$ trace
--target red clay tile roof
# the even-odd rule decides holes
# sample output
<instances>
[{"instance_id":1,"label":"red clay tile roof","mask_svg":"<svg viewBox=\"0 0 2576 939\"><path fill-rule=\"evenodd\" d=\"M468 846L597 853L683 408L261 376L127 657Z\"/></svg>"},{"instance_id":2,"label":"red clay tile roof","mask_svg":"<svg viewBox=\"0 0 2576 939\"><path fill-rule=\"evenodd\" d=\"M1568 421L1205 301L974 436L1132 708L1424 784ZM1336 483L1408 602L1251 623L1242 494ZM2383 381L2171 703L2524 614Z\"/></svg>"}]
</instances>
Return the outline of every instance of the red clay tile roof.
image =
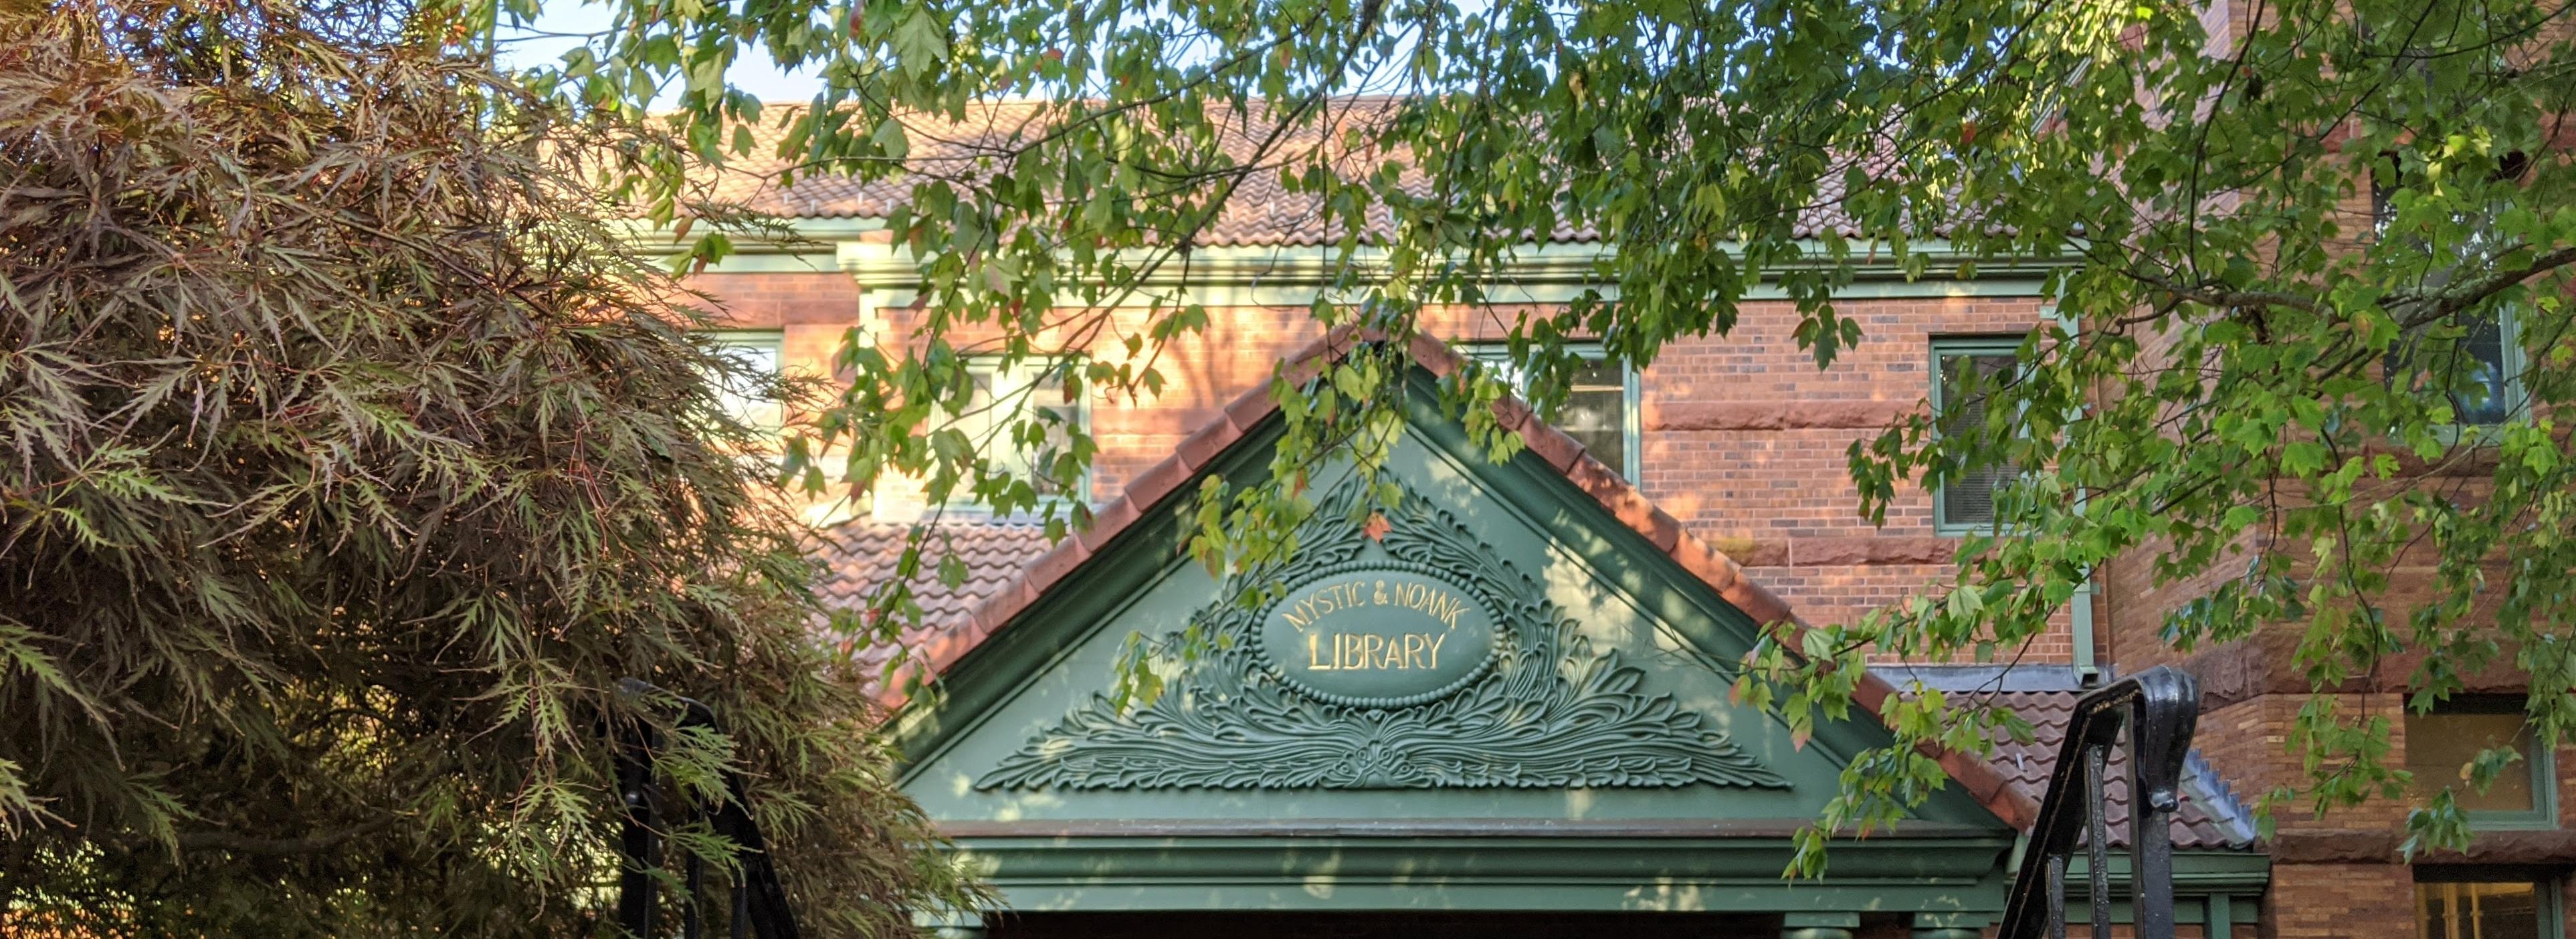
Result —
<instances>
[{"instance_id":1,"label":"red clay tile roof","mask_svg":"<svg viewBox=\"0 0 2576 939\"><path fill-rule=\"evenodd\" d=\"M913 180L905 177L865 183L846 175L797 173L797 183L784 188L774 183L780 172L805 162L801 156L777 156L784 129L802 109L788 104L766 109L748 157L735 157L720 170L700 170L711 201L789 218L880 218L909 197ZM1013 101L973 103L961 120L921 116L904 119L909 145L907 164L917 172L957 178L979 172L976 161L1004 155L1049 131L1041 103ZM1247 172L1219 215L1200 234L1196 243L1211 246L1320 246L1339 241L1340 223L1325 223L1319 198L1285 191L1274 165ZM1321 147L1335 148L1331 159L1354 175L1372 171L1382 162L1369 154L1340 151L1337 137L1319 125L1291 129L1274 145L1268 162L1276 164L1281 154L1300 155ZM1792 236L1809 237L1831 230L1850 237L1860 234L1840 205L1843 183L1840 175L1828 173L1813 205L1797 214ZM1254 163L1270 127L1257 119L1232 121L1220 136L1224 152L1240 166ZM1400 101L1388 98L1336 99L1329 126L1345 128L1391 117ZM1592 242L1598 235L1589 229L1562 226L1545 238L1552 242ZM1383 205L1372 208L1367 233L1384 235L1391 223ZM1429 194L1428 183L1409 171L1404 185L1416 195ZM866 135L871 129L857 126L851 132Z\"/></svg>"},{"instance_id":2,"label":"red clay tile roof","mask_svg":"<svg viewBox=\"0 0 2576 939\"><path fill-rule=\"evenodd\" d=\"M1224 409L1224 414L1184 441L1172 456L1137 476L1118 499L1097 510L1092 527L1055 545L977 605L963 624L952 620L936 632L906 667L941 674L993 631L1003 628L1046 591L1082 567L1103 545L1153 509L1182 492L1187 482L1277 407L1265 384L1245 392ZM1694 535L1564 433L1533 417L1527 407L1507 398L1495 406L1500 422L1519 431L1532 453L1560 471L1617 518L1754 621L1785 632L1793 649L1802 626L1785 602L1746 578L1737 563ZM1995 766L1967 754L1927 747L1927 751L1971 797L2014 828L2027 829L2037 817L2037 800ZM1365 338L1344 327L1288 357L1284 370L1292 385L1309 379ZM1452 374L1463 362L1456 353L1434 338L1415 337L1410 349L1416 362L1438 375ZM1883 675L1864 674L1856 696L1860 704L1875 713L1899 692ZM906 681L895 681L879 693L889 707L899 706Z\"/></svg>"},{"instance_id":3,"label":"red clay tile roof","mask_svg":"<svg viewBox=\"0 0 2576 939\"><path fill-rule=\"evenodd\" d=\"M1015 579L1026 566L1049 547L1040 525L958 519L928 525L923 544L923 573L912 580L913 600L921 607L921 618L903 634L904 645L920 651L946 645L975 607ZM860 518L817 532L808 551L825 567L818 588L829 606L853 610L866 608L872 591L890 577L912 534L913 525ZM941 584L935 574L938 558L952 551L966 567L968 577L954 589ZM893 651L876 645L860 657L872 673Z\"/></svg>"},{"instance_id":4,"label":"red clay tile roof","mask_svg":"<svg viewBox=\"0 0 2576 939\"><path fill-rule=\"evenodd\" d=\"M1993 695L1994 703L2015 711L2034 726L2033 740L2027 744L2000 738L1994 763L2014 788L2036 802L2045 791L2064 742L2080 692L2007 692ZM2241 850L2252 844L2256 833L2246 808L2196 753L2187 763L2181 803L2170 828L2176 848L2207 850ZM2129 845L2129 794L2126 743L2113 748L2105 791L2105 809L2113 846Z\"/></svg>"}]
</instances>

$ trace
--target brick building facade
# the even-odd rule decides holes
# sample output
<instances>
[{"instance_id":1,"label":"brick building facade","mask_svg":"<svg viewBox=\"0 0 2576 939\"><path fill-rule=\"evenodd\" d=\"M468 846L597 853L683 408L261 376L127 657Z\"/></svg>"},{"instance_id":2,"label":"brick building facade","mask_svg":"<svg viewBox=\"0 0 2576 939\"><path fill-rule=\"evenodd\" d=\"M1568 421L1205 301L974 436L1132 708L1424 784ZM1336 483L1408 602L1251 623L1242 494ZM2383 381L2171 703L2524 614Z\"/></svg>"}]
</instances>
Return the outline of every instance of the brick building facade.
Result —
<instances>
[{"instance_id":1,"label":"brick building facade","mask_svg":"<svg viewBox=\"0 0 2576 939\"><path fill-rule=\"evenodd\" d=\"M1674 343L1645 371L1603 379L1619 453L1589 436L1598 463L1621 476L1619 495L1680 526L1678 553L1696 544L1807 623L1842 622L1947 578L1958 527L1974 525L1930 491L1903 491L1882 526L1863 520L1846 468L1847 448L1936 399L1943 356L1991 355L2047 321L2039 271L1995 268L1974 280L1908 279L1878 270L1841 293L1836 307L1863 325L1867 338L1826 371L1792 337L1797 314L1784 299L1749 302L1730 335ZM2197 674L2206 691L2186 815L2174 833L2183 848L2254 873L2198 894L2184 935L2505 937L2562 935L2575 847L2557 790L2571 761L2533 752L2534 778L2516 803L2480 817L2492 823L2466 856L2400 858L2405 805L2394 799L2318 818L2285 806L2275 833L2258 838L2250 807L2253 796L2304 778L2285 732L2308 692L2275 635L2181 657L2158 638L2162 615L2193 596L2198 584L2152 585L2138 563L2104 570L2094 592L2072 602L2048 637L2015 655L2017 673L2000 681L1991 669L1935 663L1883 663L1893 678L1968 689L1998 682L2043 731L2036 745L2008 747L1994 769L2022 799L2037 798L2072 698L2100 678L2170 663ZM1081 401L1080 414L1101 449L1085 493L1111 529L1129 523L1248 432L1247 405L1283 363L1323 338L1293 271L1313 255L1275 194L1251 193L1262 218L1237 224L1193 266L1192 298L1209 305L1210 326L1164 353L1170 385L1155 399ZM855 339L901 354L912 331L911 272L870 223L887 194L816 179L759 207L798 217L812 244L756 246L691 281L717 300L729 338L791 372L830 377L835 350ZM1047 587L1090 561L1095 545L1056 550L1028 523L951 506L937 523L972 572L961 588L921 584L925 621L913 637L933 662L957 661L1045 599ZM899 480L863 497L810 506L831 595L850 603L871 587L924 507ZM1966 935L1929 913L1831 915L1809 924L1788 912L1773 917L1787 936ZM2398 670L2383 683L2342 696L2343 705L2437 734L2492 731L2492 716L2404 716ZM1516 307L1460 311L1432 325L1451 350L1473 355ZM1544 308L1584 286L1579 277L1556 273L1521 282L1519 302ZM1406 921L1410 930L1473 930L1474 918ZM1060 921L1040 930L989 919L995 933L1078 934ZM1741 921L1710 920L1720 933L1742 932ZM1573 241L1543 250L1578 254L1589 246Z\"/></svg>"}]
</instances>

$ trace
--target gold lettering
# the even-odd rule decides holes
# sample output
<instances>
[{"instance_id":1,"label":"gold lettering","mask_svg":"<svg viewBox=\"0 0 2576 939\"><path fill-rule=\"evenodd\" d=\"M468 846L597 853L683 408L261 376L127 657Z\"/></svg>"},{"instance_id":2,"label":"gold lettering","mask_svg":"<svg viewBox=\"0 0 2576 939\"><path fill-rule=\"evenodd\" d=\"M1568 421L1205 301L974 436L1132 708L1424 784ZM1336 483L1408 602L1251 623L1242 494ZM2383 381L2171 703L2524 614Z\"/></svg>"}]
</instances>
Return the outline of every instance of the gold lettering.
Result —
<instances>
[{"instance_id":1,"label":"gold lettering","mask_svg":"<svg viewBox=\"0 0 2576 939\"><path fill-rule=\"evenodd\" d=\"M1310 659L1309 670L1336 670L1338 666L1322 664L1320 660L1318 645L1319 636L1309 632L1308 641Z\"/></svg>"},{"instance_id":2,"label":"gold lettering","mask_svg":"<svg viewBox=\"0 0 2576 939\"><path fill-rule=\"evenodd\" d=\"M1446 639L1446 633L1430 636L1429 651L1429 668L1435 669L1439 667L1438 662L1439 652Z\"/></svg>"}]
</instances>

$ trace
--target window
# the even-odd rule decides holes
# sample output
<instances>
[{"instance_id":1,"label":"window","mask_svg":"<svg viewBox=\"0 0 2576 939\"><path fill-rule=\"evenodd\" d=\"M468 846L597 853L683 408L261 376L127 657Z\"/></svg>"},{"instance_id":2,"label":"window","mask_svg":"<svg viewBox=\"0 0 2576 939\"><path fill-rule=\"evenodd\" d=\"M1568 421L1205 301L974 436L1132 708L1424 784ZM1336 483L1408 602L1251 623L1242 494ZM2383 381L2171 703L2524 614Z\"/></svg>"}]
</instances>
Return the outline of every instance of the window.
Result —
<instances>
[{"instance_id":1,"label":"window","mask_svg":"<svg viewBox=\"0 0 2576 939\"><path fill-rule=\"evenodd\" d=\"M2474 828L2556 828L2555 775L2552 756L2540 747L2517 702L2507 699L2468 699L2451 702L2430 713L2406 716L2406 767L2413 776L2411 795L2420 802L2447 787ZM2484 794L2475 792L2465 779L2465 768L2485 750L2511 747L2522 753L2522 759L2503 770Z\"/></svg>"},{"instance_id":2,"label":"window","mask_svg":"<svg viewBox=\"0 0 2576 939\"><path fill-rule=\"evenodd\" d=\"M1986 394L2015 370L2022 336L1934 338L1931 400L1940 429L1979 427L1986 421ZM1947 535L1992 528L1996 521L1996 493L2019 475L2018 467L2001 465L1984 467L1947 483L1934 496L1935 529Z\"/></svg>"},{"instance_id":3,"label":"window","mask_svg":"<svg viewBox=\"0 0 2576 939\"><path fill-rule=\"evenodd\" d=\"M762 383L778 378L782 370L783 334L777 331L721 331L706 334L716 342L718 354L743 367L747 375L719 376L718 396L726 412L752 428L775 432L784 427L783 405Z\"/></svg>"},{"instance_id":4,"label":"window","mask_svg":"<svg viewBox=\"0 0 2576 939\"><path fill-rule=\"evenodd\" d=\"M2446 398L2459 428L2502 424L2518 412L2520 353L2513 306L2508 303L2461 313L2434 327L2420 328L2399 339L2383 360L2383 374L2388 386ZM2424 289L2439 289L2463 268L2489 264L2499 246L2483 217L2455 214L2466 233L2443 244L2413 237L2410 250L2424 250L2433 269L2423 278ZM2383 237L2395 218L2394 200L2400 177L2397 155L2391 154L2372 178L2373 224ZM2527 172L2527 161L2518 153L2506 155L2496 173L2496 182L2509 182Z\"/></svg>"},{"instance_id":5,"label":"window","mask_svg":"<svg viewBox=\"0 0 2576 939\"><path fill-rule=\"evenodd\" d=\"M2423 867L2415 868L2418 934L2423 939L2559 939L2562 933L2557 901L2558 881L2537 870L2466 867Z\"/></svg>"},{"instance_id":6,"label":"window","mask_svg":"<svg viewBox=\"0 0 2576 939\"><path fill-rule=\"evenodd\" d=\"M952 425L978 446L996 470L1007 470L1016 478L1028 482L1042 498L1083 498L1085 486L1066 489L1041 471L1070 445L1070 429L1081 426L1088 413L1080 401L1072 400L1061 377L1044 374L1050 362L1026 361L1007 365L997 357L970 360L967 367L973 385L972 398ZM1021 445L1011 437L1024 414L1042 424L1044 438L1033 447Z\"/></svg>"},{"instance_id":7,"label":"window","mask_svg":"<svg viewBox=\"0 0 2576 939\"><path fill-rule=\"evenodd\" d=\"M1571 378L1572 383L1561 405L1540 417L1581 444L1596 459L1624 477L1632 478L1638 462L1634 381L1623 364L1609 360L1598 345L1583 345L1569 349L1586 362ZM1464 351L1479 361L1498 368L1523 399L1529 397L1528 370L1510 359L1508 350L1499 342L1468 345Z\"/></svg>"},{"instance_id":8,"label":"window","mask_svg":"<svg viewBox=\"0 0 2576 939\"><path fill-rule=\"evenodd\" d=\"M2518 409L2519 346L2514 339L2514 320L2510 306L2491 307L2484 316L2462 316L2439 330L2420 330L2400 340L2384 359L2385 374L2392 387L2403 386L2447 398L2454 415L2454 423L2463 427L2490 426L2506 422Z\"/></svg>"}]
</instances>

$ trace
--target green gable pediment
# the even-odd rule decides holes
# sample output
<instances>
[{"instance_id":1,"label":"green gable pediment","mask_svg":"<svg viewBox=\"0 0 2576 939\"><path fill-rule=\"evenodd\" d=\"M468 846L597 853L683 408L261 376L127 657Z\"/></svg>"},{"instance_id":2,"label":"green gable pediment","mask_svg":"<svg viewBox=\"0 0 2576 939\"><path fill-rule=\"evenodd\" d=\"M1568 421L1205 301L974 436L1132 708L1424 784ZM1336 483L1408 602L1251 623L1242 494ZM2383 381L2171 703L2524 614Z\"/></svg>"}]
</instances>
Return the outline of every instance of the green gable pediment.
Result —
<instances>
[{"instance_id":1,"label":"green gable pediment","mask_svg":"<svg viewBox=\"0 0 2576 939\"><path fill-rule=\"evenodd\" d=\"M1177 552L1178 524L1167 507L1151 512L949 669L940 692L900 714L908 792L970 848L1030 871L1050 868L1048 849L1083 842L1095 858L1124 857L1139 836L1172 839L1161 857L1211 838L1367 837L1370 831L1540 839L1646 839L1667 852L1691 838L1724 840L1729 849L1675 854L1648 879L1715 878L1712 858L1730 858L1730 877L1762 877L1742 901L1694 900L1689 908L1763 908L1793 832L1831 800L1852 754L1887 739L1868 718L1826 723L1802 741L1777 717L1732 700L1733 668L1755 639L1757 625L1531 452L1497 465L1474 453L1432 402L1426 381L1385 477L1403 496L1375 525L1350 521L1359 481L1347 466L1314 473L1317 508L1290 563L1220 583ZM1933 889L1927 864L1948 866L1948 895L1986 892L2013 832L1954 785L1925 804L1892 841L1916 841L1913 855L1857 850L1835 858L1838 872L1887 868ZM1106 696L1129 643L1166 643L1195 628L1198 655L1164 665L1162 693L1145 706L1118 708ZM1213 467L1238 477L1265 467L1272 428L1255 428ZM1022 893L1022 901L1104 896L1095 867L1082 869L1086 891ZM1248 607L1232 599L1248 584L1267 585L1266 602Z\"/></svg>"}]
</instances>

